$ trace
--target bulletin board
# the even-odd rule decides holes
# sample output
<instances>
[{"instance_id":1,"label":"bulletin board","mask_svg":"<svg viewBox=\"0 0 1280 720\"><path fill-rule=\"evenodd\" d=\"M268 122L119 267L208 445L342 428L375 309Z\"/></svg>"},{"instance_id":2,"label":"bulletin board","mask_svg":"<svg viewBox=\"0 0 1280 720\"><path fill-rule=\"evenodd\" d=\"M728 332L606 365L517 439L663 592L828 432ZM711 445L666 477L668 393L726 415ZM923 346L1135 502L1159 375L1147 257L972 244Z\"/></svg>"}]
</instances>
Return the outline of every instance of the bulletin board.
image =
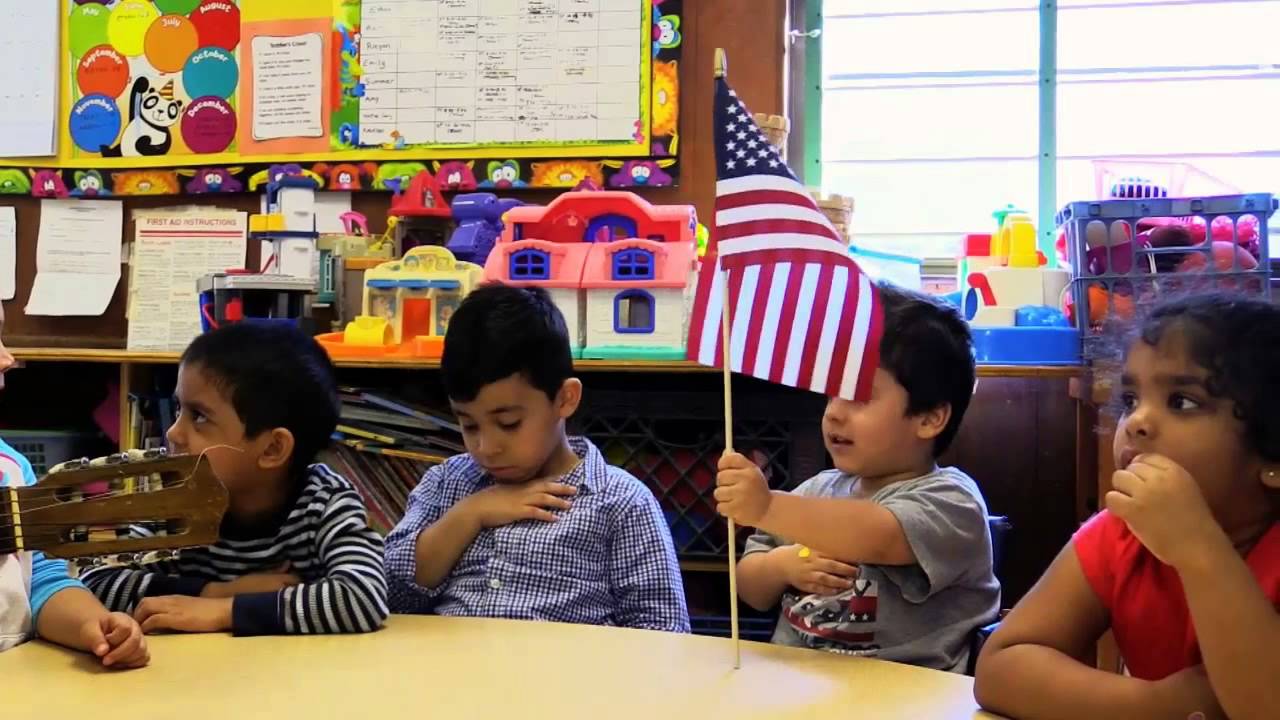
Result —
<instances>
[{"instance_id":1,"label":"bulletin board","mask_svg":"<svg viewBox=\"0 0 1280 720\"><path fill-rule=\"evenodd\" d=\"M73 0L60 0L63 9L58 156L0 162L0 194L29 194L37 197L189 194L253 191L279 173L311 175L327 190L398 190L423 169L432 171L444 189L674 186L678 177L680 23L683 0Z\"/></svg>"}]
</instances>

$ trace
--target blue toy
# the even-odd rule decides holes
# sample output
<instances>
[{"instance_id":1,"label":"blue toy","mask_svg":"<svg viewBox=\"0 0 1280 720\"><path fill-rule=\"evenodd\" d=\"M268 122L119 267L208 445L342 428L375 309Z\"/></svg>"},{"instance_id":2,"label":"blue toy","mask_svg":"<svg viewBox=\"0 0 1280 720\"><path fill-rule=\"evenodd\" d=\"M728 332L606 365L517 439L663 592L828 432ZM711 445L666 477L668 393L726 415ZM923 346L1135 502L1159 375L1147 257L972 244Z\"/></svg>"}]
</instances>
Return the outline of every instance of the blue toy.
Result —
<instances>
[{"instance_id":1,"label":"blue toy","mask_svg":"<svg viewBox=\"0 0 1280 720\"><path fill-rule=\"evenodd\" d=\"M521 201L514 199L500 199L490 193L458 194L451 203L452 216L458 224L445 247L460 261L469 262L483 266L497 239L503 232L503 217L508 210L523 205Z\"/></svg>"},{"instance_id":2,"label":"blue toy","mask_svg":"<svg viewBox=\"0 0 1280 720\"><path fill-rule=\"evenodd\" d=\"M1061 310L1048 306L1039 306L1030 305L1017 308L1015 316L1015 327L1071 327L1065 315Z\"/></svg>"}]
</instances>

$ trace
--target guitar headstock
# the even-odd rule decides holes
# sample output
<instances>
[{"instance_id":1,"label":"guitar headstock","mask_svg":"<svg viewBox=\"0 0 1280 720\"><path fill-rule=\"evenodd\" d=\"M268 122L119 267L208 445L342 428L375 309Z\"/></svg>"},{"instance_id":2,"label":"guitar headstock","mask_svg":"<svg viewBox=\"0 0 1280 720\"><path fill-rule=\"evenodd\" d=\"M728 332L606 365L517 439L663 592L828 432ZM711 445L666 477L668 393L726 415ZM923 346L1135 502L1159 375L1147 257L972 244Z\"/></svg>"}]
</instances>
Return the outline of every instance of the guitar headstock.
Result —
<instances>
[{"instance_id":1,"label":"guitar headstock","mask_svg":"<svg viewBox=\"0 0 1280 720\"><path fill-rule=\"evenodd\" d=\"M203 456L160 457L126 462L122 456L112 456L105 464L91 464L48 474L32 487L0 489L0 553L13 550L40 550L53 557L68 558L134 553L211 544L217 541L221 519L227 508L228 494ZM134 532L141 523L152 529L149 535L140 536Z\"/></svg>"}]
</instances>

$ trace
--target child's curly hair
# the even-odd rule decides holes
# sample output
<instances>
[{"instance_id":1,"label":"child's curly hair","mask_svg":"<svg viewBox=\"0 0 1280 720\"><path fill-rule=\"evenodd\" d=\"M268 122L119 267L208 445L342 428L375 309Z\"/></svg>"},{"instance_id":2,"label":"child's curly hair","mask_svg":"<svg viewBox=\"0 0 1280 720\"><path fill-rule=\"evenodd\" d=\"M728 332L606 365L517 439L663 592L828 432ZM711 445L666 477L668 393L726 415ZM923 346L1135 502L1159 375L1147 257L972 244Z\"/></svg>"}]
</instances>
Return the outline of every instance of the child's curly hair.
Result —
<instances>
[{"instance_id":1,"label":"child's curly hair","mask_svg":"<svg viewBox=\"0 0 1280 720\"><path fill-rule=\"evenodd\" d=\"M1126 334L1126 348L1139 341L1155 347L1169 331L1181 334L1192 360L1208 372L1207 392L1232 401L1235 415L1244 423L1246 443L1267 462L1280 462L1280 306L1258 297L1213 293L1182 296L1160 302Z\"/></svg>"}]
</instances>

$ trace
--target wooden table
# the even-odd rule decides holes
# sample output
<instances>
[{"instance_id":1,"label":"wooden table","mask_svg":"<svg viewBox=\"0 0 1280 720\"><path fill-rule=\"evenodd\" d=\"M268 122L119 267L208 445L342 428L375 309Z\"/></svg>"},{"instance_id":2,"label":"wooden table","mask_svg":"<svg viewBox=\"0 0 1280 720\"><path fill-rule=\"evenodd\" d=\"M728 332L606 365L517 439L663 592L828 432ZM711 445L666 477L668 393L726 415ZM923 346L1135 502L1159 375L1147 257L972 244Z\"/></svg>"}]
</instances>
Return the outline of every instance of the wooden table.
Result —
<instances>
[{"instance_id":1,"label":"wooden table","mask_svg":"<svg viewBox=\"0 0 1280 720\"><path fill-rule=\"evenodd\" d=\"M970 678L886 662L744 642L741 669L733 671L731 642L717 638L561 624L454 618L394 616L382 632L353 636L241 638L218 635L152 637L152 666L142 670L119 673L99 670L90 658L41 643L29 643L0 655L0 695L4 719L50 718L226 720L257 718L382 718L612 720L743 720L771 718L876 718L954 720L992 717L976 711Z\"/></svg>"}]
</instances>

